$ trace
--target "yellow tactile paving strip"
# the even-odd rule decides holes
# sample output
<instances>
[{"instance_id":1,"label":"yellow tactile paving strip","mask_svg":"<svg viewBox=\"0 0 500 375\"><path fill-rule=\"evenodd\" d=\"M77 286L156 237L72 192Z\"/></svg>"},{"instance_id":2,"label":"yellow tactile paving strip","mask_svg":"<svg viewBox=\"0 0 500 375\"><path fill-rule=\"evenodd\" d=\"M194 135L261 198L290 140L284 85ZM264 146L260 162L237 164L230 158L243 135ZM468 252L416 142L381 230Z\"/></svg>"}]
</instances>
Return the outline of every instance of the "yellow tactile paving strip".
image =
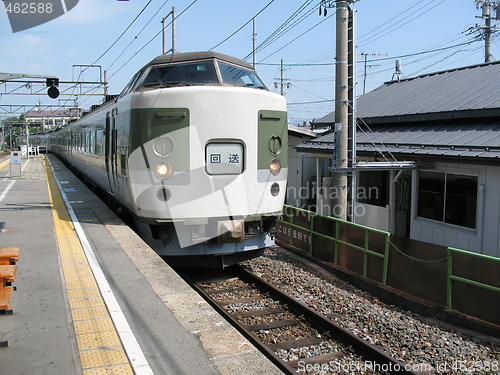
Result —
<instances>
[{"instance_id":1,"label":"yellow tactile paving strip","mask_svg":"<svg viewBox=\"0 0 500 375\"><path fill-rule=\"evenodd\" d=\"M79 353L84 375L117 374L133 374L133 371L104 302L102 298L82 247L58 189L53 173L47 160L45 159L48 186L55 230L63 273L67 291L69 304L77 341Z\"/></svg>"},{"instance_id":2,"label":"yellow tactile paving strip","mask_svg":"<svg viewBox=\"0 0 500 375\"><path fill-rule=\"evenodd\" d=\"M1 169L8 165L9 163L10 165L10 159L7 160L0 164L0 169Z\"/></svg>"}]
</instances>

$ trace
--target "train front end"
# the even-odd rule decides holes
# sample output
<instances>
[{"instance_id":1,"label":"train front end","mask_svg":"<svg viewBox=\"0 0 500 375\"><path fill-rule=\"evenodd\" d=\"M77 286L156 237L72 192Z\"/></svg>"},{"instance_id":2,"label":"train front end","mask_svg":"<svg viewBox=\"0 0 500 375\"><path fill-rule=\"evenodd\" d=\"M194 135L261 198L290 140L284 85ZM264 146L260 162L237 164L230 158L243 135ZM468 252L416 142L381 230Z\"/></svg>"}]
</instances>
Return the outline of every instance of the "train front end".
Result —
<instances>
[{"instance_id":1,"label":"train front end","mask_svg":"<svg viewBox=\"0 0 500 375\"><path fill-rule=\"evenodd\" d=\"M210 262L229 264L254 256L268 245L276 230L275 219L282 211L285 196L288 164L287 149L287 119L285 99L280 95L268 91L250 66L240 60L209 52L161 59L146 69L135 90L128 96L131 109L129 169L130 192L141 233L159 254L184 263L187 258L192 266L193 255L216 256L204 259L204 266Z\"/></svg>"}]
</instances>

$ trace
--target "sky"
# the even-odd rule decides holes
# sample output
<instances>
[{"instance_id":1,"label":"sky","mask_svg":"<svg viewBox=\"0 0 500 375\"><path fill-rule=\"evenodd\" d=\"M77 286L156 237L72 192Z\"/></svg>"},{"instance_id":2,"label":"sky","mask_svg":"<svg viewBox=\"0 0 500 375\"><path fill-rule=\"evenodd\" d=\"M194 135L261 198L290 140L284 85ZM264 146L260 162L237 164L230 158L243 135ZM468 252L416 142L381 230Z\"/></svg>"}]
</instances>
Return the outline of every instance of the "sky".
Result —
<instances>
[{"instance_id":1,"label":"sky","mask_svg":"<svg viewBox=\"0 0 500 375\"><path fill-rule=\"evenodd\" d=\"M327 9L327 16L319 15L320 0L128 0L79 0L78 4L64 15L39 26L13 33L5 10L0 5L0 72L54 75L65 81L95 81L99 79L99 68L89 69L80 74L81 68L74 65L99 65L107 74L110 94L118 94L137 71L162 52L161 20L175 7L177 16L176 27L176 46L178 52L213 50L252 62L252 18L256 18L257 72L272 91L280 92L281 74L285 83L284 94L288 102L289 124L303 124L334 111L335 8ZM394 78L395 60L400 59L402 64L402 79L484 62L484 43L471 28L484 22L474 0L358 0L350 6L357 11L357 95L370 91ZM34 105L38 103L56 105L75 103L84 109L100 102L101 96L81 95L87 92L98 94L103 92L89 87L81 92L68 86L61 87L62 95L57 99L49 99L43 90L40 96L6 95L4 86L0 86L0 119L9 115L2 106L8 104ZM494 34L491 51L494 59L500 59L500 38ZM167 49L171 48L171 27L167 26ZM493 22L500 27L500 21ZM281 59L284 64L281 72Z\"/></svg>"}]
</instances>

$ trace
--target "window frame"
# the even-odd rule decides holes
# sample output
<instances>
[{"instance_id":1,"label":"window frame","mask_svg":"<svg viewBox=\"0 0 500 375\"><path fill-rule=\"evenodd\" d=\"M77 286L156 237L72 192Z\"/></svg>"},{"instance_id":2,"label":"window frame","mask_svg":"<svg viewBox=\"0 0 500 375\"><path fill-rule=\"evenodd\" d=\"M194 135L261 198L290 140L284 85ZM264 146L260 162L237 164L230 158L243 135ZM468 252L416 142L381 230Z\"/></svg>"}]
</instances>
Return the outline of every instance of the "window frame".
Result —
<instances>
[{"instance_id":1,"label":"window frame","mask_svg":"<svg viewBox=\"0 0 500 375\"><path fill-rule=\"evenodd\" d=\"M480 192L480 175L476 173L465 173L456 171L422 170L418 171L417 180L415 214L415 218L420 219L427 220L449 226L451 226L465 230L478 231L478 225L479 204ZM451 211L447 211L447 205L449 200L448 187L448 177L449 175L475 178L475 195L474 218L473 226L463 225L447 221L447 214ZM442 220L421 216L420 207L421 197L421 172L438 174L440 175L444 175L444 181L442 205L442 213L441 211Z\"/></svg>"}]
</instances>

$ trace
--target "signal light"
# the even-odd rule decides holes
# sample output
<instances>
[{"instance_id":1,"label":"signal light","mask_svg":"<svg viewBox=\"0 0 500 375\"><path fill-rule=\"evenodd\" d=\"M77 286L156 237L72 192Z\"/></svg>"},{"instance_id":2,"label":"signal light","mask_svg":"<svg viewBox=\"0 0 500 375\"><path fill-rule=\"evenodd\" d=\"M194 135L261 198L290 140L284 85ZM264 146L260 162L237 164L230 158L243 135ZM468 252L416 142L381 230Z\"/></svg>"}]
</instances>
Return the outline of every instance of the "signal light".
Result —
<instances>
[{"instance_id":1,"label":"signal light","mask_svg":"<svg viewBox=\"0 0 500 375\"><path fill-rule=\"evenodd\" d=\"M55 87L59 85L59 78L47 78L46 81L46 87L49 87L47 93L50 98L55 99L59 96L59 91L57 87Z\"/></svg>"},{"instance_id":2,"label":"signal light","mask_svg":"<svg viewBox=\"0 0 500 375\"><path fill-rule=\"evenodd\" d=\"M59 78L47 78L46 81L46 87L57 86L59 85Z\"/></svg>"}]
</instances>

